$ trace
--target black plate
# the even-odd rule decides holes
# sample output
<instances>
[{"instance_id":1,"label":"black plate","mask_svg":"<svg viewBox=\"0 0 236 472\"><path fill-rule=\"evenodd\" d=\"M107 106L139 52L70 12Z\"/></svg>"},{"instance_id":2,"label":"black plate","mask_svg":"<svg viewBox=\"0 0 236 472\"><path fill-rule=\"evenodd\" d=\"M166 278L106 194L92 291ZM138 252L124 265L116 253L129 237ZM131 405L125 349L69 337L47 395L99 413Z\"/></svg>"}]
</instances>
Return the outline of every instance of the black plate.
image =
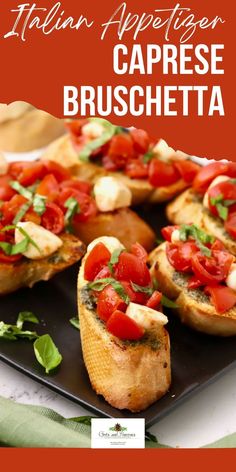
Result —
<instances>
[{"instance_id":1,"label":"black plate","mask_svg":"<svg viewBox=\"0 0 236 472\"><path fill-rule=\"evenodd\" d=\"M170 313L168 328L171 339L172 361L172 382L170 391L160 400L143 412L134 415L127 411L120 411L111 407L101 396L97 396L92 390L82 358L79 332L69 324L69 319L76 315L76 282L78 269L78 265L53 278L50 282L37 284L33 289L24 289L0 299L0 319L10 323L14 323L19 312L25 310L31 310L40 318L42 322L37 329L40 334L47 333L51 335L63 356L63 361L60 367L50 376L44 374L43 370L34 357L32 344L26 341L10 342L0 341L0 359L72 400L81 404L98 415L113 417L145 417L146 425L149 426L166 414L191 394L210 382L235 364L236 354L235 338L224 339L211 337L197 333L185 327ZM142 208L139 212L156 230L165 224L164 213L164 208L159 206L150 208Z\"/></svg>"}]
</instances>

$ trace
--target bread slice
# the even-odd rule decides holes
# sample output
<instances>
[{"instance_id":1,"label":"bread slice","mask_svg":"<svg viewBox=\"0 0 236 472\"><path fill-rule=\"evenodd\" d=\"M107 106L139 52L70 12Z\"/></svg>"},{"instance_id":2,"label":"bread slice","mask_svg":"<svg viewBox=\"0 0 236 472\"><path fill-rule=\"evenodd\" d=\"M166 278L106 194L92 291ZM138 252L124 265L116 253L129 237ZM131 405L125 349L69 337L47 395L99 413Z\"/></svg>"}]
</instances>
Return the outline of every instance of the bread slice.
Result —
<instances>
[{"instance_id":1,"label":"bread slice","mask_svg":"<svg viewBox=\"0 0 236 472\"><path fill-rule=\"evenodd\" d=\"M188 290L187 285L188 276L175 271L173 267L170 265L166 256L166 243L163 243L150 254L151 271L152 277L158 281L159 289L171 299L176 301L178 308L172 311L178 315L183 323L198 331L211 335L226 336L231 336L236 335L236 307L222 314L218 314L207 296L200 290Z\"/></svg>"},{"instance_id":2,"label":"bread slice","mask_svg":"<svg viewBox=\"0 0 236 472\"><path fill-rule=\"evenodd\" d=\"M205 231L221 241L230 252L234 255L236 255L236 241L225 231L224 226L221 220L210 213L207 209L203 207L201 198L200 198L190 189L188 189L180 195L172 202L167 205L166 212L169 221L177 225L194 223L196 225L202 227Z\"/></svg>"},{"instance_id":3,"label":"bread slice","mask_svg":"<svg viewBox=\"0 0 236 472\"><path fill-rule=\"evenodd\" d=\"M84 279L84 260L79 271L78 284L78 306L83 357L93 389L99 394L103 396L107 402L117 409L127 409L133 412L137 412L145 409L164 395L167 391L171 383L170 349L169 335L163 326L158 326L158 330L149 334L146 338L135 342L122 341L108 332L104 323L97 317L94 306L88 296L85 286L87 282Z\"/></svg>"},{"instance_id":4,"label":"bread slice","mask_svg":"<svg viewBox=\"0 0 236 472\"><path fill-rule=\"evenodd\" d=\"M149 225L145 222L133 211L127 208L123 208L114 212L102 213L97 214L95 217L91 218L85 223L75 223L74 228L75 232L86 245L95 239L101 236L116 236L124 246L130 251L132 244L138 242L149 252L153 249L156 237L154 232Z\"/></svg>"},{"instance_id":5,"label":"bread slice","mask_svg":"<svg viewBox=\"0 0 236 472\"><path fill-rule=\"evenodd\" d=\"M32 260L25 258L13 264L9 263L0 263L0 295L4 295L13 292L22 287L32 287L37 282L42 280L46 281L58 273L80 260L85 251L85 247L83 243L74 236L68 234L64 234L59 236L62 240L63 244L60 249L49 257L38 260Z\"/></svg>"},{"instance_id":6,"label":"bread slice","mask_svg":"<svg viewBox=\"0 0 236 472\"><path fill-rule=\"evenodd\" d=\"M168 201L181 192L188 186L184 180L182 179L171 185L163 187L155 188L145 179L132 179L120 172L110 172L98 165L91 162L79 162L78 155L68 134L51 143L42 156L42 159L47 159L55 161L69 168L73 174L82 180L86 180L95 183L98 178L104 176L109 175L115 177L123 182L132 192L132 205L136 205L144 202L155 203Z\"/></svg>"}]
</instances>

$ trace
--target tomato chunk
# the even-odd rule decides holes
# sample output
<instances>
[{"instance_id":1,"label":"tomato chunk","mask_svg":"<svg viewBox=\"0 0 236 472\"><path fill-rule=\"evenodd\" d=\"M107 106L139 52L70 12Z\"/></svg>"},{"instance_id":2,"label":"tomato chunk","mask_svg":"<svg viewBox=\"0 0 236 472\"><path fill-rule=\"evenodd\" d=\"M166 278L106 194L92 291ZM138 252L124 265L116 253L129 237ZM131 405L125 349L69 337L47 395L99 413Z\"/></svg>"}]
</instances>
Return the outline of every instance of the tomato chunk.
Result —
<instances>
[{"instance_id":1,"label":"tomato chunk","mask_svg":"<svg viewBox=\"0 0 236 472\"><path fill-rule=\"evenodd\" d=\"M139 154L145 154L148 150L150 143L150 139L148 134L145 130L139 129L134 129L130 131L130 134L133 140L133 142L134 150Z\"/></svg>"},{"instance_id":2,"label":"tomato chunk","mask_svg":"<svg viewBox=\"0 0 236 472\"><path fill-rule=\"evenodd\" d=\"M177 225L169 225L171 226L167 226L161 229L161 233L163 237L166 241L171 242L171 237L173 232L177 229L179 229L179 226Z\"/></svg>"},{"instance_id":3,"label":"tomato chunk","mask_svg":"<svg viewBox=\"0 0 236 472\"><path fill-rule=\"evenodd\" d=\"M148 165L138 159L130 159L126 165L125 170L126 176L127 174L130 178L139 179L143 179L147 178L149 173L148 166Z\"/></svg>"},{"instance_id":4,"label":"tomato chunk","mask_svg":"<svg viewBox=\"0 0 236 472\"><path fill-rule=\"evenodd\" d=\"M108 250L104 244L100 242L94 247L88 255L86 259L84 270L84 275L85 279L89 281L93 281L102 268L107 265L110 259L111 255L110 251Z\"/></svg>"},{"instance_id":5,"label":"tomato chunk","mask_svg":"<svg viewBox=\"0 0 236 472\"><path fill-rule=\"evenodd\" d=\"M48 160L50 161L45 160L44 163L47 173L52 174L53 174L57 181L60 182L67 180L71 178L71 174L69 170L62 166L58 163L53 161Z\"/></svg>"},{"instance_id":6,"label":"tomato chunk","mask_svg":"<svg viewBox=\"0 0 236 472\"><path fill-rule=\"evenodd\" d=\"M122 133L116 135L112 137L109 148L108 152L108 156L111 157L116 156L120 158L120 159L123 158L123 162L125 162L128 158L132 158L134 155L134 148L133 141L129 133Z\"/></svg>"},{"instance_id":7,"label":"tomato chunk","mask_svg":"<svg viewBox=\"0 0 236 472\"><path fill-rule=\"evenodd\" d=\"M107 285L102 291L99 295L98 297L97 304L97 312L99 316L103 321L107 321L114 311L118 310L122 311L126 311L127 305L124 301L118 294L111 285Z\"/></svg>"},{"instance_id":8,"label":"tomato chunk","mask_svg":"<svg viewBox=\"0 0 236 472\"><path fill-rule=\"evenodd\" d=\"M46 196L49 201L54 201L57 197L59 193L59 185L56 179L53 174L48 174L42 180L37 188L37 194L44 196Z\"/></svg>"},{"instance_id":9,"label":"tomato chunk","mask_svg":"<svg viewBox=\"0 0 236 472\"><path fill-rule=\"evenodd\" d=\"M47 203L46 204L46 210L43 214L41 218L41 223L43 227L52 232L55 234L57 234L61 233L64 227L64 215L61 209L55 203L49 202Z\"/></svg>"},{"instance_id":10,"label":"tomato chunk","mask_svg":"<svg viewBox=\"0 0 236 472\"><path fill-rule=\"evenodd\" d=\"M149 183L155 187L160 187L167 186L171 185L175 183L180 179L180 175L178 171L172 163L169 164L159 160L155 158L153 158L150 163L149 168Z\"/></svg>"},{"instance_id":11,"label":"tomato chunk","mask_svg":"<svg viewBox=\"0 0 236 472\"><path fill-rule=\"evenodd\" d=\"M191 183L200 170L201 169L199 165L195 163L190 160L186 160L182 160L174 161L173 163L175 167L178 171L181 176L185 181L187 183Z\"/></svg>"},{"instance_id":12,"label":"tomato chunk","mask_svg":"<svg viewBox=\"0 0 236 472\"><path fill-rule=\"evenodd\" d=\"M201 169L200 171L196 176L193 182L193 188L199 193L204 194L213 180L218 176L221 175L228 175L227 173L229 168L228 163L219 162L215 162L209 164Z\"/></svg>"},{"instance_id":13,"label":"tomato chunk","mask_svg":"<svg viewBox=\"0 0 236 472\"><path fill-rule=\"evenodd\" d=\"M7 202L3 204L1 209L3 217L3 221L5 225L12 224L14 219L18 212L24 204L28 202L28 200L22 196L18 194L16 194ZM41 220L41 217L34 211L32 207L30 207L21 220L26 221L30 221L35 223L36 224L40 224Z\"/></svg>"},{"instance_id":14,"label":"tomato chunk","mask_svg":"<svg viewBox=\"0 0 236 472\"><path fill-rule=\"evenodd\" d=\"M14 162L10 164L9 169L9 173L13 178L17 180L24 186L29 186L33 184L38 180L40 180L45 176L46 172L45 164L44 163L40 161L32 162L27 162L21 161L23 162Z\"/></svg>"},{"instance_id":15,"label":"tomato chunk","mask_svg":"<svg viewBox=\"0 0 236 472\"><path fill-rule=\"evenodd\" d=\"M70 179L71 180L66 180L62 182L61 181L60 187L61 189L68 188L77 190L83 193L90 194L92 189L92 184L88 182L78 180L74 180Z\"/></svg>"},{"instance_id":16,"label":"tomato chunk","mask_svg":"<svg viewBox=\"0 0 236 472\"><path fill-rule=\"evenodd\" d=\"M194 241L188 241L184 243L167 243L166 248L166 252L167 258L170 264L178 271L183 272L187 272L187 273L192 271L192 259L193 255L199 251Z\"/></svg>"},{"instance_id":17,"label":"tomato chunk","mask_svg":"<svg viewBox=\"0 0 236 472\"><path fill-rule=\"evenodd\" d=\"M79 212L74 215L73 222L84 222L93 217L97 214L97 208L95 200L91 196L81 192L78 190L71 188L64 188L58 198L57 202L62 208L66 213L65 202L70 198L74 198L78 203L78 208Z\"/></svg>"},{"instance_id":18,"label":"tomato chunk","mask_svg":"<svg viewBox=\"0 0 236 472\"><path fill-rule=\"evenodd\" d=\"M162 293L156 290L155 290L149 299L146 304L147 307L154 309L158 309L159 306L161 302L162 294Z\"/></svg>"},{"instance_id":19,"label":"tomato chunk","mask_svg":"<svg viewBox=\"0 0 236 472\"><path fill-rule=\"evenodd\" d=\"M211 257L205 257L202 253L198 252L192 256L192 269L197 278L205 285L214 285L224 280L227 276L231 265L233 261L233 256L227 252L223 251L213 250Z\"/></svg>"},{"instance_id":20,"label":"tomato chunk","mask_svg":"<svg viewBox=\"0 0 236 472\"><path fill-rule=\"evenodd\" d=\"M230 288L225 286L219 285L215 286L208 286L205 288L205 292L210 295L211 299L212 302L217 312L221 314L226 312L235 306L236 302L236 292Z\"/></svg>"},{"instance_id":21,"label":"tomato chunk","mask_svg":"<svg viewBox=\"0 0 236 472\"><path fill-rule=\"evenodd\" d=\"M127 295L128 295L131 302L136 303L141 305L145 305L148 299L148 295L142 292L136 291L133 288L130 282L126 281L121 281L120 283L124 288Z\"/></svg>"},{"instance_id":22,"label":"tomato chunk","mask_svg":"<svg viewBox=\"0 0 236 472\"><path fill-rule=\"evenodd\" d=\"M148 257L148 253L147 252L142 245L138 243L133 243L131 247L131 253L138 257L145 262L147 262Z\"/></svg>"},{"instance_id":23,"label":"tomato chunk","mask_svg":"<svg viewBox=\"0 0 236 472\"><path fill-rule=\"evenodd\" d=\"M125 340L137 340L141 339L144 333L144 329L138 325L135 321L131 319L124 313L122 311L116 310L110 317L107 322L107 328L109 332L120 339Z\"/></svg>"},{"instance_id":24,"label":"tomato chunk","mask_svg":"<svg viewBox=\"0 0 236 472\"><path fill-rule=\"evenodd\" d=\"M0 176L0 200L3 201L7 201L11 199L15 194L16 193L15 190L13 190L9 184L12 180L12 177L9 175L2 175L4 176Z\"/></svg>"},{"instance_id":25,"label":"tomato chunk","mask_svg":"<svg viewBox=\"0 0 236 472\"><path fill-rule=\"evenodd\" d=\"M118 280L122 280L131 281L139 285L143 286L147 286L150 284L151 280L150 274L145 262L133 254L128 253L124 252L119 255L119 261L115 269L115 275Z\"/></svg>"},{"instance_id":26,"label":"tomato chunk","mask_svg":"<svg viewBox=\"0 0 236 472\"><path fill-rule=\"evenodd\" d=\"M220 216L217 208L217 204L212 203L213 199L217 199L217 197L222 197L222 200L236 200L236 186L233 182L229 181L220 182L220 183L214 186L208 190L209 203L209 207L212 213L216 216ZM229 206L228 208L229 212L231 210L231 206Z\"/></svg>"}]
</instances>

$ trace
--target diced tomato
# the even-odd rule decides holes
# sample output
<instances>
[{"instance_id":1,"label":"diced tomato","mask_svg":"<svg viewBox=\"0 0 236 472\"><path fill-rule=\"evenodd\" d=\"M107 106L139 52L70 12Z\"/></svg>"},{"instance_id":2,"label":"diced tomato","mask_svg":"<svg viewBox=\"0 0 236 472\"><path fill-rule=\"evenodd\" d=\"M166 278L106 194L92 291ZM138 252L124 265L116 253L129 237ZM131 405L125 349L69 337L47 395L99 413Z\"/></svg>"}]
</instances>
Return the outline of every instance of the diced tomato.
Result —
<instances>
[{"instance_id":1,"label":"diced tomato","mask_svg":"<svg viewBox=\"0 0 236 472\"><path fill-rule=\"evenodd\" d=\"M178 171L174 166L172 163L166 163L155 158L153 158L150 163L149 168L149 183L155 187L162 187L171 185L175 183L180 179L180 175Z\"/></svg>"},{"instance_id":2,"label":"diced tomato","mask_svg":"<svg viewBox=\"0 0 236 472\"><path fill-rule=\"evenodd\" d=\"M81 130L82 126L83 126L89 122L87 119L80 119L76 120L66 120L65 123L66 128L70 131L69 132L76 136L80 136L81 132Z\"/></svg>"},{"instance_id":3,"label":"diced tomato","mask_svg":"<svg viewBox=\"0 0 236 472\"><path fill-rule=\"evenodd\" d=\"M104 278L111 277L112 275L108 266L104 266L99 272L94 279L94 280L98 280Z\"/></svg>"},{"instance_id":4,"label":"diced tomato","mask_svg":"<svg viewBox=\"0 0 236 472\"><path fill-rule=\"evenodd\" d=\"M10 164L9 169L9 173L13 178L13 179L17 180L24 186L29 186L33 184L38 180L40 180L44 177L46 173L46 169L44 164L42 161L28 162L20 161L22 162L14 162Z\"/></svg>"},{"instance_id":5,"label":"diced tomato","mask_svg":"<svg viewBox=\"0 0 236 472\"><path fill-rule=\"evenodd\" d=\"M229 214L227 221L225 221L224 225L225 229L229 234L232 238L236 239L236 212L234 212Z\"/></svg>"},{"instance_id":6,"label":"diced tomato","mask_svg":"<svg viewBox=\"0 0 236 472\"><path fill-rule=\"evenodd\" d=\"M236 292L230 288L222 285L218 285L216 286L210 286L205 287L205 292L210 295L211 299L212 302L217 312L221 314L226 312L235 306L236 302Z\"/></svg>"},{"instance_id":7,"label":"diced tomato","mask_svg":"<svg viewBox=\"0 0 236 472\"><path fill-rule=\"evenodd\" d=\"M228 165L227 174L229 177L234 178L236 177L236 162L234 162L228 161L227 164Z\"/></svg>"},{"instance_id":8,"label":"diced tomato","mask_svg":"<svg viewBox=\"0 0 236 472\"><path fill-rule=\"evenodd\" d=\"M0 248L0 262L3 263L13 263L17 262L22 258L22 254L12 255L6 255Z\"/></svg>"},{"instance_id":9,"label":"diced tomato","mask_svg":"<svg viewBox=\"0 0 236 472\"><path fill-rule=\"evenodd\" d=\"M84 222L93 217L97 214L97 208L95 200L91 196L81 192L78 190L70 188L64 188L61 192L58 198L57 202L62 208L65 213L67 209L64 205L66 201L70 198L74 198L78 202L79 206L79 211L74 217L74 222Z\"/></svg>"},{"instance_id":10,"label":"diced tomato","mask_svg":"<svg viewBox=\"0 0 236 472\"><path fill-rule=\"evenodd\" d=\"M187 273L192 271L192 261L191 263L192 258L199 250L196 245L194 241L188 241L184 243L168 243L167 241L166 248L166 253L169 263L173 266L175 270L182 272L187 272Z\"/></svg>"},{"instance_id":11,"label":"diced tomato","mask_svg":"<svg viewBox=\"0 0 236 472\"><path fill-rule=\"evenodd\" d=\"M228 252L224 245L220 240L216 239L212 244L211 246L211 250L217 250L224 251Z\"/></svg>"},{"instance_id":12,"label":"diced tomato","mask_svg":"<svg viewBox=\"0 0 236 472\"><path fill-rule=\"evenodd\" d=\"M141 339L144 333L144 329L138 325L135 321L130 318L124 313L122 311L116 310L110 317L107 322L107 328L109 332L120 339L125 340L137 340Z\"/></svg>"},{"instance_id":13,"label":"diced tomato","mask_svg":"<svg viewBox=\"0 0 236 472\"><path fill-rule=\"evenodd\" d=\"M122 281L120 282L124 288L126 293L130 299L131 302L136 303L141 305L145 305L146 304L148 299L148 295L142 292L136 291L133 289L131 283L127 281Z\"/></svg>"},{"instance_id":14,"label":"diced tomato","mask_svg":"<svg viewBox=\"0 0 236 472\"><path fill-rule=\"evenodd\" d=\"M60 187L61 189L68 188L78 190L83 193L90 194L92 189L92 184L88 182L78 180L74 180L70 179L71 180L66 180L62 182L61 181Z\"/></svg>"},{"instance_id":15,"label":"diced tomato","mask_svg":"<svg viewBox=\"0 0 236 472\"><path fill-rule=\"evenodd\" d=\"M115 275L118 280L122 280L131 281L139 285L144 286L148 286L151 281L150 273L145 262L133 254L128 253L124 252L119 255L119 261L115 269Z\"/></svg>"},{"instance_id":16,"label":"diced tomato","mask_svg":"<svg viewBox=\"0 0 236 472\"><path fill-rule=\"evenodd\" d=\"M157 309L161 303L162 293L156 290L155 290L149 299L146 304L146 306L153 309Z\"/></svg>"},{"instance_id":17,"label":"diced tomato","mask_svg":"<svg viewBox=\"0 0 236 472\"><path fill-rule=\"evenodd\" d=\"M111 255L110 251L108 250L104 244L100 242L94 247L88 255L86 259L84 270L84 275L85 279L89 281L93 281L102 268L107 265L110 259Z\"/></svg>"},{"instance_id":18,"label":"diced tomato","mask_svg":"<svg viewBox=\"0 0 236 472\"><path fill-rule=\"evenodd\" d=\"M100 293L98 297L97 304L97 312L99 316L103 321L107 321L114 311L118 310L122 311L126 311L127 305L124 301L118 294L111 285L107 285Z\"/></svg>"},{"instance_id":19,"label":"diced tomato","mask_svg":"<svg viewBox=\"0 0 236 472\"><path fill-rule=\"evenodd\" d=\"M171 242L171 237L173 232L177 229L179 229L179 226L177 225L169 225L171 226L167 226L161 229L161 233L163 237L166 241Z\"/></svg>"},{"instance_id":20,"label":"diced tomato","mask_svg":"<svg viewBox=\"0 0 236 472\"><path fill-rule=\"evenodd\" d=\"M115 171L119 169L119 164L117 168L115 161L110 157L106 155L102 157L102 164L105 169L109 171ZM125 165L125 160L122 165L123 168Z\"/></svg>"},{"instance_id":21,"label":"diced tomato","mask_svg":"<svg viewBox=\"0 0 236 472\"><path fill-rule=\"evenodd\" d=\"M220 182L220 183L214 186L208 190L208 195L209 207L211 211L215 216L219 216L218 210L216 205L211 204L212 199L214 199L220 196L222 196L223 200L236 200L236 185L229 180L229 181ZM229 209L230 211L230 206Z\"/></svg>"},{"instance_id":22,"label":"diced tomato","mask_svg":"<svg viewBox=\"0 0 236 472\"><path fill-rule=\"evenodd\" d=\"M150 139L148 134L145 130L139 129L132 129L131 131L130 129L130 134L133 140L133 146L135 151L139 154L145 154L148 150L150 143Z\"/></svg>"},{"instance_id":23,"label":"diced tomato","mask_svg":"<svg viewBox=\"0 0 236 472\"><path fill-rule=\"evenodd\" d=\"M139 159L132 159L128 161L125 167L125 174L129 176L131 178L140 179L144 179L148 177L149 170L148 168L148 164L146 164Z\"/></svg>"},{"instance_id":24,"label":"diced tomato","mask_svg":"<svg viewBox=\"0 0 236 472\"><path fill-rule=\"evenodd\" d=\"M44 196L46 196L49 201L54 201L57 197L59 193L59 185L54 175L52 174L48 174L42 180L37 188L37 194Z\"/></svg>"},{"instance_id":25,"label":"diced tomato","mask_svg":"<svg viewBox=\"0 0 236 472\"><path fill-rule=\"evenodd\" d=\"M218 162L213 162L202 168L196 176L193 182L193 188L199 193L204 194L213 180L218 176L221 175L228 175L227 173L229 169L229 167L228 163Z\"/></svg>"},{"instance_id":26,"label":"diced tomato","mask_svg":"<svg viewBox=\"0 0 236 472\"><path fill-rule=\"evenodd\" d=\"M16 192L13 190L9 184L13 179L12 178L10 175L2 175L4 176L0 176L0 200L3 201L7 201L11 199L13 195L15 195Z\"/></svg>"},{"instance_id":27,"label":"diced tomato","mask_svg":"<svg viewBox=\"0 0 236 472\"><path fill-rule=\"evenodd\" d=\"M28 202L28 200L22 196L18 194L15 194L9 201L4 203L1 208L1 210L3 218L4 225L12 224L13 221L15 217L23 205ZM28 211L27 211L22 219L24 221L30 221L35 223L36 224L40 224L41 220L41 217L34 211L32 207L30 207Z\"/></svg>"},{"instance_id":28,"label":"diced tomato","mask_svg":"<svg viewBox=\"0 0 236 472\"><path fill-rule=\"evenodd\" d=\"M227 252L214 250L211 257L205 257L200 251L192 256L192 269L197 278L205 285L214 285L224 280L227 276L231 265L233 261L233 256Z\"/></svg>"},{"instance_id":29,"label":"diced tomato","mask_svg":"<svg viewBox=\"0 0 236 472\"><path fill-rule=\"evenodd\" d=\"M203 284L198 278L198 277L194 275L190 277L188 281L188 288L191 289L196 289L202 286Z\"/></svg>"},{"instance_id":30,"label":"diced tomato","mask_svg":"<svg viewBox=\"0 0 236 472\"><path fill-rule=\"evenodd\" d=\"M128 160L134 157L134 151L133 142L131 137L130 134L126 133L122 133L114 136L111 139L108 151L108 157L113 161L115 165L117 170L120 169L124 168Z\"/></svg>"},{"instance_id":31,"label":"diced tomato","mask_svg":"<svg viewBox=\"0 0 236 472\"><path fill-rule=\"evenodd\" d=\"M55 234L57 234L61 233L64 227L64 215L62 211L59 207L59 206L54 203L50 202L49 202L47 203L46 204L46 210L43 214L41 218L41 223L43 227Z\"/></svg>"},{"instance_id":32,"label":"diced tomato","mask_svg":"<svg viewBox=\"0 0 236 472\"><path fill-rule=\"evenodd\" d=\"M131 253L138 257L146 263L148 258L148 254L147 252L142 245L137 242L133 244L132 243L131 249Z\"/></svg>"},{"instance_id":33,"label":"diced tomato","mask_svg":"<svg viewBox=\"0 0 236 472\"><path fill-rule=\"evenodd\" d=\"M191 183L200 170L201 169L199 165L195 163L190 160L186 160L182 159L184 160L177 160L173 162L174 165L177 170L186 183Z\"/></svg>"},{"instance_id":34,"label":"diced tomato","mask_svg":"<svg viewBox=\"0 0 236 472\"><path fill-rule=\"evenodd\" d=\"M60 182L65 181L63 180L68 180L71 178L71 174L70 171L58 163L53 161L48 160L44 160L46 161L43 161L47 173L52 174L53 174L57 181Z\"/></svg>"}]
</instances>

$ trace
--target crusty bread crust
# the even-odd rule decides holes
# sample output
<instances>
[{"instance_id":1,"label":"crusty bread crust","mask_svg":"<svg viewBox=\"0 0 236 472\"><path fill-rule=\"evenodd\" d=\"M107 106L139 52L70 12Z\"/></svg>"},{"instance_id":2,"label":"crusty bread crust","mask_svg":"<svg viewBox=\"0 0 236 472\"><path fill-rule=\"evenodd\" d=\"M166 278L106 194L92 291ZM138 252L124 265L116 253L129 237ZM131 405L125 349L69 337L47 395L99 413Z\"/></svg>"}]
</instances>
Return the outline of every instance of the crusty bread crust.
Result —
<instances>
[{"instance_id":1,"label":"crusty bread crust","mask_svg":"<svg viewBox=\"0 0 236 472\"><path fill-rule=\"evenodd\" d=\"M155 188L145 179L132 179L120 172L109 172L101 166L95 164L90 162L83 163L78 159L78 155L68 134L58 139L48 146L41 159L47 159L55 161L70 169L73 174L82 180L86 180L95 183L99 177L108 175L113 176L122 181L132 192L132 204L135 205L145 202L154 203L164 202L170 200L175 196L181 192L188 186L182 178L177 182L171 185L159 188Z\"/></svg>"},{"instance_id":2,"label":"crusty bread crust","mask_svg":"<svg viewBox=\"0 0 236 472\"><path fill-rule=\"evenodd\" d=\"M222 223L220 219L216 218L210 214L207 210L203 209L202 218L202 225L206 231L207 232L213 235L220 240L231 253L236 256L236 240L230 237L230 235L226 232Z\"/></svg>"},{"instance_id":3,"label":"crusty bread crust","mask_svg":"<svg viewBox=\"0 0 236 472\"><path fill-rule=\"evenodd\" d=\"M167 391L170 385L171 380L169 335L164 327L159 327L156 334L159 344L158 348L154 350L147 344L137 343L132 345L124 343L107 331L103 323L98 320L95 312L87 308L83 300L81 291L86 283L83 276L84 270L84 261L79 271L78 284L78 305L83 356L92 386L96 393L102 395L109 404L118 409L127 409L133 412L137 412L143 410L163 396Z\"/></svg>"},{"instance_id":4,"label":"crusty bread crust","mask_svg":"<svg viewBox=\"0 0 236 472\"><path fill-rule=\"evenodd\" d=\"M55 275L80 260L85 251L85 247L83 243L74 236L68 234L60 235L60 237L63 241L63 245L57 252L46 258L39 260L30 260L25 258L14 264L6 263L0 263L0 295L4 295L13 292L18 289L24 287L32 287L37 282L42 280L47 281Z\"/></svg>"},{"instance_id":5,"label":"crusty bread crust","mask_svg":"<svg viewBox=\"0 0 236 472\"><path fill-rule=\"evenodd\" d=\"M176 302L178 308L172 311L173 313L177 313L183 323L198 331L208 334L222 336L231 336L236 335L236 307L222 314L218 314L215 310L214 306L209 302L202 301L191 296L191 292L194 296L194 291L187 290L187 288L174 282L173 277L175 272L173 268L169 263L166 256L165 249L166 243L163 243L150 254L151 271L152 277L156 278L158 282L161 291Z\"/></svg>"}]
</instances>

